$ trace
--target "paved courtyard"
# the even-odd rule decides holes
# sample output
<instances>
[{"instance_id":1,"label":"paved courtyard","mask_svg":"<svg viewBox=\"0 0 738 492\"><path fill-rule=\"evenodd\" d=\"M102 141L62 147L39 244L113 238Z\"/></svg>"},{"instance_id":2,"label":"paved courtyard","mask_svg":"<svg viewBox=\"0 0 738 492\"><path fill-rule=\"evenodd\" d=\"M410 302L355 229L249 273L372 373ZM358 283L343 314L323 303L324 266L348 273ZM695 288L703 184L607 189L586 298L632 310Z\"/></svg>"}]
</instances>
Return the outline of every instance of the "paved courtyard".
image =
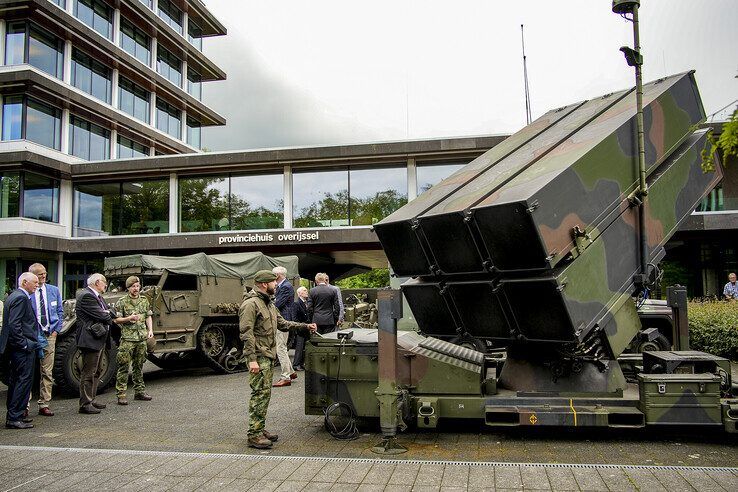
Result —
<instances>
[{"instance_id":1,"label":"paved courtyard","mask_svg":"<svg viewBox=\"0 0 738 492\"><path fill-rule=\"evenodd\" d=\"M246 447L246 425L248 393L247 374L216 375L205 368L171 372L148 368L146 389L155 399L151 402L132 401L128 407L116 406L114 392L109 390L98 398L109 405L100 415L78 415L76 397L56 396L51 405L57 416L49 418L34 415L36 428L26 431L0 429L0 490L70 490L94 488L181 490L214 488L268 490L334 489L341 490L432 490L441 488L480 489L627 490L738 490L738 459L735 436L719 433L640 430L605 431L533 429L491 429L475 424L448 424L438 431L413 431L400 435L400 441L409 448L408 453L383 460L369 450L380 439L376 429L367 429L354 441L337 441L324 431L322 417L304 415L302 377L289 387L274 389L267 428L281 435L273 450L261 451ZM6 389L0 385L0 399L4 405Z\"/></svg>"}]
</instances>

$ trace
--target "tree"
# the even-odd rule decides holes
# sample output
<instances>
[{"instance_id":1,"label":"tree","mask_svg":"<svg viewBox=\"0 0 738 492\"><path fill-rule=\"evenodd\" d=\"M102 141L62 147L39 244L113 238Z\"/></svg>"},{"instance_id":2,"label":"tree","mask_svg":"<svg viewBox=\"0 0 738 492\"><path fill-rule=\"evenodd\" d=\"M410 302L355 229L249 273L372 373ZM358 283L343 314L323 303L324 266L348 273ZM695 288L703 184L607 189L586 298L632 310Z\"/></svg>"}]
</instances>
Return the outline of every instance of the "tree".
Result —
<instances>
[{"instance_id":1,"label":"tree","mask_svg":"<svg viewBox=\"0 0 738 492\"><path fill-rule=\"evenodd\" d=\"M706 147L702 153L703 162L702 167L705 172L715 171L714 154L719 150L722 154L723 162L727 163L732 158L738 157L738 109L736 109L728 120L723 125L722 132L719 138L715 139L711 132Z\"/></svg>"},{"instance_id":2,"label":"tree","mask_svg":"<svg viewBox=\"0 0 738 492\"><path fill-rule=\"evenodd\" d=\"M389 271L387 268L382 268L378 269L374 269L364 273L356 275L337 281L336 284L342 289L378 288L388 287L390 282Z\"/></svg>"}]
</instances>

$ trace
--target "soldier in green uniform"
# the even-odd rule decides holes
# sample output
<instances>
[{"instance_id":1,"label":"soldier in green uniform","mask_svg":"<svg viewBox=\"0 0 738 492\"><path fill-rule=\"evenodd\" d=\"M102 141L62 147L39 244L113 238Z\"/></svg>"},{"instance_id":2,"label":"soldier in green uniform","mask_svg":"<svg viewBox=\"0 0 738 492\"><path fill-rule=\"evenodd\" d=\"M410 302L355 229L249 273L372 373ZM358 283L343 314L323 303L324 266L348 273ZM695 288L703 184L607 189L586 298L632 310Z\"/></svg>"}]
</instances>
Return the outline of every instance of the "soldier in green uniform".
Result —
<instances>
[{"instance_id":1,"label":"soldier in green uniform","mask_svg":"<svg viewBox=\"0 0 738 492\"><path fill-rule=\"evenodd\" d=\"M137 315L134 320L121 326L121 340L117 355L117 362L118 366L116 380L117 399L119 405L128 405L126 394L128 382L129 365L132 365L132 375L135 400L151 401L152 397L145 393L145 386L142 371L143 365L146 359L147 347L147 339L153 337L152 318L152 312L148 299L140 294L141 283L138 277L130 276L126 281L127 294L117 302L115 307L120 317Z\"/></svg>"},{"instance_id":2,"label":"soldier in green uniform","mask_svg":"<svg viewBox=\"0 0 738 492\"><path fill-rule=\"evenodd\" d=\"M317 325L288 321L283 318L271 299L275 292L277 276L271 270L260 270L254 277L255 286L253 290L244 294L244 299L239 310L239 321L240 337L244 343L243 353L249 364L249 382L251 389L251 396L249 406L248 446L260 449L270 448L273 442L277 441L278 436L265 430L265 421L272 388L273 364L276 357L276 345L275 336L276 330L285 331L299 329L307 329L312 332L316 331Z\"/></svg>"}]
</instances>

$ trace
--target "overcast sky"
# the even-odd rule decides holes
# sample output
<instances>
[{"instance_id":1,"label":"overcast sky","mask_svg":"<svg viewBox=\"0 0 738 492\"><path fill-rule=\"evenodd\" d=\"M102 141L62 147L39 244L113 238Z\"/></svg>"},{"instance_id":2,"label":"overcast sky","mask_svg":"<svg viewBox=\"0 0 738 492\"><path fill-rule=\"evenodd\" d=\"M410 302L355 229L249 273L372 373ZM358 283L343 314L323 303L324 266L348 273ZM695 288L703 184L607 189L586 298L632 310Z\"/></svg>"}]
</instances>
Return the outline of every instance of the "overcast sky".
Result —
<instances>
[{"instance_id":1,"label":"overcast sky","mask_svg":"<svg viewBox=\"0 0 738 492\"><path fill-rule=\"evenodd\" d=\"M227 119L227 126L203 130L203 147L218 150L352 143L488 134L511 133L525 125L525 113L520 24L524 24L533 119L547 110L635 85L633 72L617 49L632 44L632 25L611 12L611 0L571 0L564 2L524 0L505 2L498 0L371 0L205 0L209 9L229 29L226 37L205 39L204 52L228 74L228 80L203 84L204 101ZM709 115L738 98L738 9L736 0L642 0L640 13L645 81L694 68L706 111Z\"/></svg>"}]
</instances>

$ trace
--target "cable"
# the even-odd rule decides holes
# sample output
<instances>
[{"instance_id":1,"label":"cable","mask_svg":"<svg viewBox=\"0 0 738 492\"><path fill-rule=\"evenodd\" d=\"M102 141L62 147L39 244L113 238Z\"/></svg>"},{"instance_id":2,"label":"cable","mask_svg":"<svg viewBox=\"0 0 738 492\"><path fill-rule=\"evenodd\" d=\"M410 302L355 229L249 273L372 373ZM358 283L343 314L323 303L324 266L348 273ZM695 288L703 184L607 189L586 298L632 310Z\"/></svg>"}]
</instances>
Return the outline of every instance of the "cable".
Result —
<instances>
[{"instance_id":1,"label":"cable","mask_svg":"<svg viewBox=\"0 0 738 492\"><path fill-rule=\"evenodd\" d=\"M344 338L337 347L339 352L337 371L335 379L335 397L333 403L324 409L324 424L326 429L333 438L340 440L353 440L359 437L359 432L355 420L356 415L353 408L346 403L338 400L338 386L340 374L342 356L346 352L343 350L346 339ZM334 421L339 417L348 419L346 423L340 430ZM337 410L341 412L334 416L333 415Z\"/></svg>"}]
</instances>

